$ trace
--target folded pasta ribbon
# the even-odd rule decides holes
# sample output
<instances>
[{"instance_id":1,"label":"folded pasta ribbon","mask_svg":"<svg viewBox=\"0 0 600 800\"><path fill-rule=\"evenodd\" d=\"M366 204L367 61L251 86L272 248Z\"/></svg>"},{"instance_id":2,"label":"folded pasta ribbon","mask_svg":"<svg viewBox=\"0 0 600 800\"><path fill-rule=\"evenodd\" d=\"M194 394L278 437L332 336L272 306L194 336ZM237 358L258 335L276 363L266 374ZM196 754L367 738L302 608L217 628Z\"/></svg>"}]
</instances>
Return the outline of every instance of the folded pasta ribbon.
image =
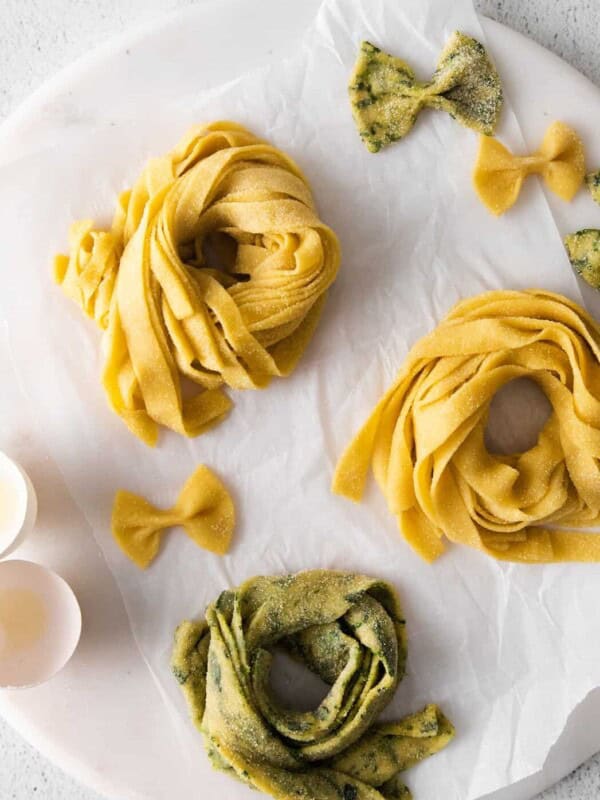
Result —
<instances>
[{"instance_id":1,"label":"folded pasta ribbon","mask_svg":"<svg viewBox=\"0 0 600 800\"><path fill-rule=\"evenodd\" d=\"M286 376L293 370L315 330L328 289L337 275L340 249L335 234L318 218L306 178L290 158L233 122L220 122L196 127L166 156L150 160L133 189L121 195L111 231L95 231L90 220L74 224L70 234L70 256L56 256L54 274L66 293L105 330L105 361L103 381L110 405L134 433L151 446L155 444L160 424L186 436L194 436L222 420L232 404L221 388L225 385L235 389L264 388L274 376ZM181 379L196 383L199 391L189 399L182 394Z\"/></svg>"},{"instance_id":2,"label":"folded pasta ribbon","mask_svg":"<svg viewBox=\"0 0 600 800\"><path fill-rule=\"evenodd\" d=\"M184 621L176 631L171 668L184 693L194 722L202 734L212 766L279 800L317 799L326 800L389 800L411 797L397 774L443 748L455 735L452 725L434 704L396 723L376 724L375 718L389 702L404 671L406 652L405 624L397 595L389 584L357 574L318 570L277 577L254 577L232 591L226 591L207 609L204 621ZM298 711L281 704L269 688L274 648L286 651L329 685L328 694L314 711Z\"/></svg>"},{"instance_id":3,"label":"folded pasta ribbon","mask_svg":"<svg viewBox=\"0 0 600 800\"><path fill-rule=\"evenodd\" d=\"M140 568L145 569L157 555L162 535L166 528L182 526L190 538L200 547L221 555L228 551L235 523L235 510L231 497L226 488L210 469L201 464L186 482L174 506L168 510L158 509L141 496L122 490L115 494L112 515L112 532L117 542L126 555Z\"/></svg>"},{"instance_id":4,"label":"folded pasta ribbon","mask_svg":"<svg viewBox=\"0 0 600 800\"><path fill-rule=\"evenodd\" d=\"M586 228L566 236L564 241L571 264L578 274L590 285L596 289L600 289L600 229ZM600 170L586 175L586 183L595 202L600 204Z\"/></svg>"},{"instance_id":5,"label":"folded pasta ribbon","mask_svg":"<svg viewBox=\"0 0 600 800\"><path fill-rule=\"evenodd\" d=\"M538 151L530 156L515 156L498 140L482 136L473 175L474 186L481 200L494 215L501 215L515 203L519 195L523 181L528 175L535 174L541 175L549 189L565 201L570 201L582 185L585 173L585 161L583 144L576 132L564 123L557 121L549 126Z\"/></svg>"},{"instance_id":6,"label":"folded pasta ribbon","mask_svg":"<svg viewBox=\"0 0 600 800\"><path fill-rule=\"evenodd\" d=\"M561 296L546 291L492 291L460 302L434 331L413 346L397 378L337 464L332 490L356 501L361 499L370 466L406 539L422 557L431 562L445 550L443 538L481 550L499 559L520 562L600 561L600 535L570 529L600 525L600 327L580 306ZM491 400L500 388L516 378L530 378L547 396L553 410L533 447L525 452L503 455L490 453L485 444L485 432Z\"/></svg>"},{"instance_id":7,"label":"folded pasta ribbon","mask_svg":"<svg viewBox=\"0 0 600 800\"><path fill-rule=\"evenodd\" d=\"M471 37L456 31L445 46L431 81L424 83L418 82L412 69L402 60L386 53L367 41L362 42L357 60L349 82L349 94L353 116L360 135L368 149L373 152L403 137L411 130L420 111L427 107L447 112L462 125L488 135L495 131L503 101L501 81L483 46Z\"/></svg>"}]
</instances>

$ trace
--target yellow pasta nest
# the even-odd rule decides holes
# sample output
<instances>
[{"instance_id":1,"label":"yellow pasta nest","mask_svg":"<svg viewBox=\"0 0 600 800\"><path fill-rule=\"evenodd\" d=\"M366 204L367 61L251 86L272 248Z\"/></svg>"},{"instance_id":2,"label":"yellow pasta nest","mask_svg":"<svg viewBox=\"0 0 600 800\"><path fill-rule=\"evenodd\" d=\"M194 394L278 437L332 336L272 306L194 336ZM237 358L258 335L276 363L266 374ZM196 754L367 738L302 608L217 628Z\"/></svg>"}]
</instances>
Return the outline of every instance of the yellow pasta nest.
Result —
<instances>
[{"instance_id":1,"label":"yellow pasta nest","mask_svg":"<svg viewBox=\"0 0 600 800\"><path fill-rule=\"evenodd\" d=\"M575 527L596 526L600 520L600 327L580 306L561 296L537 290L523 291L494 291L460 302L433 332L415 344L397 378L339 462L333 482L334 491L357 501L361 498L370 465L406 540L426 559L432 561L444 551L443 536L510 562L600 561L600 535L547 528L548 524ZM511 380L524 377L534 380L550 401L553 410L534 447L525 452L508 455L491 454L485 447L484 436L490 403L496 392Z\"/></svg>"},{"instance_id":2,"label":"yellow pasta nest","mask_svg":"<svg viewBox=\"0 0 600 800\"><path fill-rule=\"evenodd\" d=\"M237 389L264 388L273 376L285 376L293 370L315 329L328 289L337 275L340 249L335 234L318 218L306 179L290 158L233 122L218 122L194 128L172 152L148 163L132 190L121 194L111 231L95 231L90 220L74 223L70 233L70 256L57 256L54 274L66 293L105 330L105 361L103 382L110 404L135 434L150 445L155 444L160 425L191 437L220 421L232 405L222 385ZM190 399L182 395L181 380L183 376L199 387Z\"/></svg>"}]
</instances>

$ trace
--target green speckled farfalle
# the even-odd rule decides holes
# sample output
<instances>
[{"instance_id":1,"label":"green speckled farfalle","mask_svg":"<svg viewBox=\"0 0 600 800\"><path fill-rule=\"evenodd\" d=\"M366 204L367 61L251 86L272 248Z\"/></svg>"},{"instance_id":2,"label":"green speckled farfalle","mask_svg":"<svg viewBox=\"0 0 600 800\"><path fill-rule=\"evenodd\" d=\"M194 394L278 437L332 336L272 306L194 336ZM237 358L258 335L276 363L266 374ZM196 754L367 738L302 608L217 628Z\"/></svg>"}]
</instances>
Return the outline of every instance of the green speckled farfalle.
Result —
<instances>
[{"instance_id":1,"label":"green speckled farfalle","mask_svg":"<svg viewBox=\"0 0 600 800\"><path fill-rule=\"evenodd\" d=\"M404 671L406 652L405 626L398 598L389 584L356 574L316 570L286 576L253 578L232 591L226 591L208 608L204 621L182 623L176 631L172 668L187 700L193 720L202 733L212 766L279 800L400 800L409 800L410 794L397 774L442 749L455 735L451 724L433 704L397 723L376 724L375 719L389 702ZM314 711L297 711L282 705L269 687L274 648L282 648L321 678L331 688Z\"/></svg>"},{"instance_id":2,"label":"green speckled farfalle","mask_svg":"<svg viewBox=\"0 0 600 800\"><path fill-rule=\"evenodd\" d=\"M586 177L585 181L593 198L596 203L600 204L600 170L589 173Z\"/></svg>"},{"instance_id":3,"label":"green speckled farfalle","mask_svg":"<svg viewBox=\"0 0 600 800\"><path fill-rule=\"evenodd\" d=\"M471 37L456 31L445 46L432 79L426 83L418 82L412 69L400 59L386 53L367 41L362 42L358 58L349 82L349 93L353 116L361 137L369 150L374 153L387 145L402 138L411 130L420 111L425 107L446 111L461 124L483 134L490 135L495 131L501 110L503 97L501 81L482 44Z\"/></svg>"},{"instance_id":4,"label":"green speckled farfalle","mask_svg":"<svg viewBox=\"0 0 600 800\"><path fill-rule=\"evenodd\" d=\"M600 289L600 229L587 228L566 236L564 240L568 255L573 267L582 278L595 289ZM600 204L600 169L587 175L585 180L592 196L596 203Z\"/></svg>"}]
</instances>

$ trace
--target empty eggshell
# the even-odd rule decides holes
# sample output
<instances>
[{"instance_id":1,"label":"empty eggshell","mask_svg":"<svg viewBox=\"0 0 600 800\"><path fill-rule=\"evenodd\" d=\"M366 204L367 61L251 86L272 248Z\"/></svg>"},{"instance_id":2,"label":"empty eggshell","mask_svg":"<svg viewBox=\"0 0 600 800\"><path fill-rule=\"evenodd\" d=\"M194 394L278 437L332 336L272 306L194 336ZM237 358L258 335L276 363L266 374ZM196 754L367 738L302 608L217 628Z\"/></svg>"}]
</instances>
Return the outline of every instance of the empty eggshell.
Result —
<instances>
[{"instance_id":1,"label":"empty eggshell","mask_svg":"<svg viewBox=\"0 0 600 800\"><path fill-rule=\"evenodd\" d=\"M64 667L76 649L81 633L82 618L78 602L70 586L56 573L36 563L20 560L8 560L0 563L0 688L22 688L32 686L46 681Z\"/></svg>"}]
</instances>

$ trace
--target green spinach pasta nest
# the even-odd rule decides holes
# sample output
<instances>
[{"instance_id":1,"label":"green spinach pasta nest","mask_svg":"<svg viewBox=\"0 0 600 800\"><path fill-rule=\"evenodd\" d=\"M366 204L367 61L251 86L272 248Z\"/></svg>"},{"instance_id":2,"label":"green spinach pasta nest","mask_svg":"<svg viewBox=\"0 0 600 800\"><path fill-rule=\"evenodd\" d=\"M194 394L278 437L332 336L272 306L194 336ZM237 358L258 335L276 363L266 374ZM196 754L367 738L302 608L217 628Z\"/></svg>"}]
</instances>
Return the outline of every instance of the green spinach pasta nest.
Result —
<instances>
[{"instance_id":1,"label":"green spinach pasta nest","mask_svg":"<svg viewBox=\"0 0 600 800\"><path fill-rule=\"evenodd\" d=\"M236 589L224 592L207 610L203 621L185 621L177 628L171 666L187 700L193 721L202 733L212 765L279 800L388 800L411 797L397 774L443 748L455 735L451 724L434 704L395 723L376 723L376 718L389 702L404 673L406 654L405 624L399 600L390 584L358 574L318 570L283 576L252 578ZM274 648L281 648L303 663L331 687L315 711L298 711L282 706L269 687Z\"/></svg>"}]
</instances>

